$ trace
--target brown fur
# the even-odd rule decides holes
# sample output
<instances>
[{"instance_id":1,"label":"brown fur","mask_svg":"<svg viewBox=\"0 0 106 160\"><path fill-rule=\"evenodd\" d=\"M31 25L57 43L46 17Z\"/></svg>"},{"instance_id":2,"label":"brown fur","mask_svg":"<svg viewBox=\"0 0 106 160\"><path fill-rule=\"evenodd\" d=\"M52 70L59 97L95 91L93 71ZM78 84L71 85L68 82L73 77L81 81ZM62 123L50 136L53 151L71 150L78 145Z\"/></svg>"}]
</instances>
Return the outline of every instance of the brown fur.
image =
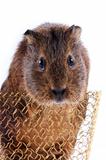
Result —
<instances>
[{"instance_id":1,"label":"brown fur","mask_svg":"<svg viewBox=\"0 0 106 160\"><path fill-rule=\"evenodd\" d=\"M30 34L26 31L25 35L16 52L10 67L9 74L1 89L2 92L26 93L34 102L32 105L27 106L28 111L23 120L28 119L25 124L26 125L22 125L17 129L20 129L20 133L17 137L17 140L27 144L28 139L31 143L30 149L36 150L39 145L42 151L46 143L49 149L52 144L60 144L65 138L66 144L62 147L66 154L65 157L68 158L70 154L75 143L75 137L71 136L72 129L76 137L79 128L84 117L86 109L86 105L85 100L87 88L88 81L89 67L89 60L86 49L83 46L80 40L80 36L81 28L77 26L68 27L63 25L53 24L44 24L33 30L35 33ZM54 88L66 88L66 90L63 99L64 99L63 103L56 103L53 95L51 91ZM39 57L44 57L46 61L46 67L44 71L40 71L38 64ZM68 55L72 55L75 60L75 66L72 68L68 67L67 60ZM35 116L34 116L36 112L40 112L38 117L40 118L39 123L36 124L37 121ZM32 137L36 136L35 129L39 134L39 138L34 140ZM46 127L46 132L44 135L46 138L43 137L40 131L42 127L42 133ZM26 133L26 135L22 140L22 136ZM40 126L40 121L42 121L42 125ZM28 123L30 119L31 123ZM33 158L35 155L33 152ZM62 116L62 121L60 120ZM52 110L52 112L49 111ZM51 117L51 119L48 118Z\"/></svg>"}]
</instances>

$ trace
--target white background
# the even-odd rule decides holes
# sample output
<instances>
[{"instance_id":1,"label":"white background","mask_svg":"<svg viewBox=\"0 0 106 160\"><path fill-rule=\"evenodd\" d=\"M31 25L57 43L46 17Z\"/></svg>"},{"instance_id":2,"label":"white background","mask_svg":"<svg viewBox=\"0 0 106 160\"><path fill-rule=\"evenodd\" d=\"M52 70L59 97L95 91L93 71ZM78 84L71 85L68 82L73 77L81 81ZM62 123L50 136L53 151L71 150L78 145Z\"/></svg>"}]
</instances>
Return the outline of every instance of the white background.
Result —
<instances>
[{"instance_id":1,"label":"white background","mask_svg":"<svg viewBox=\"0 0 106 160\"><path fill-rule=\"evenodd\" d=\"M23 34L27 29L31 29L42 23L47 22L53 22L62 23L70 25L74 24L78 25L82 27L82 34L81 38L88 50L91 61L91 69L89 83L89 90L101 90L102 92L101 101L99 109L97 121L96 130L92 147L92 151L91 153L90 160L104 160L106 156L106 118L105 120L106 112L106 97L105 99L106 91L106 4L106 0L47 0L6 0L0 0L0 86L6 77L8 73L8 69L14 53L16 49L18 43L21 39Z\"/></svg>"}]
</instances>

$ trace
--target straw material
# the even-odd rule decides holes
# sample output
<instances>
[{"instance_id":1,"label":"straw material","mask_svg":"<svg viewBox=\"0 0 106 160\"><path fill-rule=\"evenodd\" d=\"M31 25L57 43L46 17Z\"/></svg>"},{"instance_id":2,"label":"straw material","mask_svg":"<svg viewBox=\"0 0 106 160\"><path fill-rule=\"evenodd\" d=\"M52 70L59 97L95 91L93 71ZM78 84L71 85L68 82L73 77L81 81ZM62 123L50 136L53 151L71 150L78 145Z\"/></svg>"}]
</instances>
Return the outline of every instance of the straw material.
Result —
<instances>
[{"instance_id":1,"label":"straw material","mask_svg":"<svg viewBox=\"0 0 106 160\"><path fill-rule=\"evenodd\" d=\"M0 152L0 160L57 160L55 159L62 160L88 160L91 146L92 139L94 132L97 112L98 110L98 106L100 98L100 92L87 92L87 101L82 103L77 109L73 107L73 109L61 108L63 107L57 108L46 108L43 106L38 106L35 108L32 106L36 106L36 102L32 102L27 95L18 93L16 94L12 93L6 94L8 93L0 93L0 135L1 139ZM86 108L85 106L86 103Z\"/></svg>"}]
</instances>

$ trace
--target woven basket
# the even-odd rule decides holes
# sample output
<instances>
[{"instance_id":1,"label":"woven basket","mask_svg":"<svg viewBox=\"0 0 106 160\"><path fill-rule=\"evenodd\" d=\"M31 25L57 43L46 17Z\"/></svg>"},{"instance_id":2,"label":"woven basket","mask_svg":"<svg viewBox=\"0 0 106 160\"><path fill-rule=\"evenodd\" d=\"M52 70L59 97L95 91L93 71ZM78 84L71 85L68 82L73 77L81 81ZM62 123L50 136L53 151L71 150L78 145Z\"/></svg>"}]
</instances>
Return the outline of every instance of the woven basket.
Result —
<instances>
[{"instance_id":1,"label":"woven basket","mask_svg":"<svg viewBox=\"0 0 106 160\"><path fill-rule=\"evenodd\" d=\"M96 117L98 109L98 106L100 98L100 93L98 92L88 92L87 94L88 100L88 104L87 102L85 117L83 118L82 116L82 119L80 127L78 130L77 137L74 133L74 128L73 131L71 129L71 133L73 133L69 136L75 136L75 143L70 147L72 151L70 152L70 156L67 158L64 153L60 155L60 157L55 158L57 157L53 154L56 153L60 153L62 149L61 149L65 144L67 140L63 138L64 140L61 145L60 143L54 144L52 140L51 139L50 145L51 143L51 147L46 150L44 145L42 145L43 141L38 143L41 145L38 145L34 151L30 149L30 146L36 138L36 135L34 138L32 135L32 140L27 138L28 142L24 149L23 149L21 149L20 144L23 143L19 140L17 140L19 145L15 144L17 145L17 148L14 144L10 144L13 143L12 138L13 131L21 124L17 123L20 122L24 121L23 126L25 127L26 123L28 123L27 125L31 124L32 123L30 119L25 120L23 116L23 112L26 116L27 114L28 106L31 106L31 101L28 97L23 94L21 95L18 93L14 95L14 93L8 94L4 94L0 93L0 105L1 109L0 114L0 119L1 129L0 136L5 142L6 140L6 135L9 142L10 143L3 144L3 142L1 142L0 149L0 160L19 160L17 159L24 160L33 160L31 159L38 160L53 160L51 159L57 160L55 159L64 160L88 160L89 156L89 152L91 147L92 138L94 133ZM38 133L36 133L40 139L41 137L41 133L39 137L39 135L42 131L43 136L46 135L45 132L47 133L46 129L46 125L39 119L39 114L41 114L42 110L42 108L38 108L38 113L32 110L28 112L31 116L36 117L35 121L39 124L37 127L41 127ZM23 106L22 110L22 115L19 115L20 117L22 116L22 120L17 120L18 114L16 117L15 115L16 113L21 114L21 113L17 112L17 105L21 107ZM24 102L20 104L20 99L24 98L27 105L25 105ZM14 119L9 120L9 115L11 111ZM16 123L14 128L11 124L10 126L10 121L13 121L13 123ZM11 152L12 149L14 152L12 151L12 155L8 156L7 152ZM17 137L21 136L20 135L20 130L18 130L17 133ZM39 152L42 146L44 147L43 152ZM25 129L25 132L22 132L25 137L27 132ZM29 126L29 134L33 135L31 131ZM47 120L50 121L50 125L52 125L52 119L50 120L51 119ZM14 157L15 153L16 151L17 153L18 157ZM59 118L57 114L62 114L60 113L56 113L57 117L55 118ZM52 108L51 111L49 109L50 115L52 112ZM4 139L3 135L4 133L5 137ZM46 137L43 137L43 139L46 139ZM43 129L41 126L45 127ZM13 110L10 109L13 107ZM14 149L11 147L14 146ZM24 154L23 156L23 151L24 150ZM70 117L72 113L73 112L71 112ZM33 127L37 128L33 125ZM58 131L54 131L54 133L56 132ZM25 154L27 155L25 158ZM79 115L81 116L80 112ZM61 122L63 119L62 117ZM17 122L15 122L16 119ZM64 130L61 131L64 132ZM26 106L25 108L24 105ZM58 121L57 124L58 126ZM75 124L70 124L73 125ZM9 139L10 136L10 141Z\"/></svg>"}]
</instances>

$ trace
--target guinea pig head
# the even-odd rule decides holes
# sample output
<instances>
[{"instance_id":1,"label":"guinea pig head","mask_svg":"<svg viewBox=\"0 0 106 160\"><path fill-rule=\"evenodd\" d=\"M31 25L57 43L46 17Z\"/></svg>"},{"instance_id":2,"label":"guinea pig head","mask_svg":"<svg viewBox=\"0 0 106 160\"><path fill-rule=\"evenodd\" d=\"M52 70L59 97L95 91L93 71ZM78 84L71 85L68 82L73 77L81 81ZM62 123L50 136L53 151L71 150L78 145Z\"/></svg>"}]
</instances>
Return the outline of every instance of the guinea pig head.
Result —
<instances>
[{"instance_id":1,"label":"guinea pig head","mask_svg":"<svg viewBox=\"0 0 106 160\"><path fill-rule=\"evenodd\" d=\"M86 92L88 80L89 66L88 61L89 63L89 60L87 56L85 48L82 45L80 41L81 28L73 25L74 26L68 27L60 26L56 26L44 29L38 30L27 30L24 35L25 35L25 39L27 44L27 51L26 55L24 59L24 68L23 66L24 82L26 87L26 91L31 94L29 95L34 99L40 104L47 105L72 104L78 104L80 100L82 100L83 99Z\"/></svg>"}]
</instances>

